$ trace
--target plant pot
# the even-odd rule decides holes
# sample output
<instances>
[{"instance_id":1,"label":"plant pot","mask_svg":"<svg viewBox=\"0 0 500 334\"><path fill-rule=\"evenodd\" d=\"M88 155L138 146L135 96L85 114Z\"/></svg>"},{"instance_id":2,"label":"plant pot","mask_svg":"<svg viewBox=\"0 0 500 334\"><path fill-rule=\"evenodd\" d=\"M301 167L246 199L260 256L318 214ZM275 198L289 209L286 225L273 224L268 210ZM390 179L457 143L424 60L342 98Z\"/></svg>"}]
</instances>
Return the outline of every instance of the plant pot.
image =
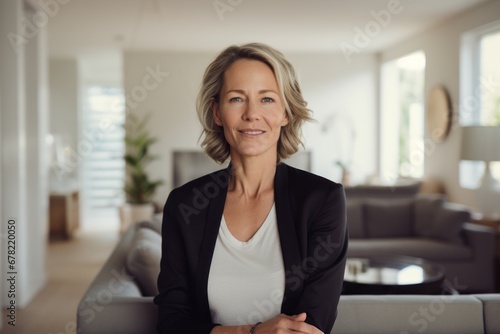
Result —
<instances>
[{"instance_id":1,"label":"plant pot","mask_svg":"<svg viewBox=\"0 0 500 334\"><path fill-rule=\"evenodd\" d=\"M120 228L120 233L122 233L128 229L131 225L138 222L151 220L153 216L154 212L154 206L152 203L140 204L133 204L127 203L120 208L120 221L121 219Z\"/></svg>"},{"instance_id":2,"label":"plant pot","mask_svg":"<svg viewBox=\"0 0 500 334\"><path fill-rule=\"evenodd\" d=\"M343 170L342 173L342 178L341 183L345 186L346 186L350 185L350 176L351 176L349 171L345 170Z\"/></svg>"}]
</instances>

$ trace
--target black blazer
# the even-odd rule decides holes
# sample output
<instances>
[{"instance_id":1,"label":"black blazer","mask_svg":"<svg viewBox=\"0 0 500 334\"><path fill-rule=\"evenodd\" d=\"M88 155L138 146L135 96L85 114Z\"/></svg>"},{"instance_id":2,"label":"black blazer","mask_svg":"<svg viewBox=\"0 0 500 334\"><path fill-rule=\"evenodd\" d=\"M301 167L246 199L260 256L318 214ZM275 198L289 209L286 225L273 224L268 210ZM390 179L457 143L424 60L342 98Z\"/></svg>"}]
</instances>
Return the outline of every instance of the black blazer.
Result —
<instances>
[{"instance_id":1,"label":"black blazer","mask_svg":"<svg viewBox=\"0 0 500 334\"><path fill-rule=\"evenodd\" d=\"M277 167L274 184L276 212L286 278L284 298L281 307L281 312L290 315L307 312L306 321L326 333L330 332L336 319L337 307L342 288L348 239L347 235L344 191L341 185L316 175L279 163ZM162 251L161 270L158 280L159 293L154 300L159 307L157 328L159 333L192 334L209 333L215 325L211 320L207 291L209 271L222 216L227 192L229 169L224 169L199 178L171 191L164 208L162 232Z\"/></svg>"}]
</instances>

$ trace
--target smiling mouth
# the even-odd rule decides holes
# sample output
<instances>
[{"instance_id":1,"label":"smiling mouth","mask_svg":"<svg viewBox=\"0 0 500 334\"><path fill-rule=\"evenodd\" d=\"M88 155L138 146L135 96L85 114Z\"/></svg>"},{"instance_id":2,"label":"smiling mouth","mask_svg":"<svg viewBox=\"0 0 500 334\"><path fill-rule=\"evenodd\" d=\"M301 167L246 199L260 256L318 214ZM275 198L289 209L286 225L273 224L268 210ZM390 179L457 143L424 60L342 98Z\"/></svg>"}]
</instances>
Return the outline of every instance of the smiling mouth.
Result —
<instances>
[{"instance_id":1,"label":"smiling mouth","mask_svg":"<svg viewBox=\"0 0 500 334\"><path fill-rule=\"evenodd\" d=\"M264 133L264 131L260 130L243 130L239 132L245 135L259 135Z\"/></svg>"}]
</instances>

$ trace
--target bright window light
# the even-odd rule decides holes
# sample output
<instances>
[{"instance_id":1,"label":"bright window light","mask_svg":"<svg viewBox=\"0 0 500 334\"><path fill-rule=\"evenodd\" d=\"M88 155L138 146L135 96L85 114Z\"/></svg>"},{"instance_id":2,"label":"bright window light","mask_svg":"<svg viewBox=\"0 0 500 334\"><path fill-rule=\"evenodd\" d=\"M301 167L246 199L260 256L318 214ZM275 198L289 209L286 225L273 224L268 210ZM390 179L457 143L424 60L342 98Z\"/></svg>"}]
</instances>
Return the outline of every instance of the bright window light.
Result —
<instances>
[{"instance_id":1,"label":"bright window light","mask_svg":"<svg viewBox=\"0 0 500 334\"><path fill-rule=\"evenodd\" d=\"M465 33L462 43L462 83L460 113L461 125L487 125L500 126L500 85L500 68L497 63L500 58L500 23ZM462 160L460 164L460 184L462 188L476 189L484 172L484 162ZM493 177L500 181L500 162L492 162L490 166Z\"/></svg>"},{"instance_id":2,"label":"bright window light","mask_svg":"<svg viewBox=\"0 0 500 334\"><path fill-rule=\"evenodd\" d=\"M425 54L422 52L416 52L400 58L396 60L397 67L403 70L416 71L421 71L425 70L426 62Z\"/></svg>"},{"instance_id":3,"label":"bright window light","mask_svg":"<svg viewBox=\"0 0 500 334\"><path fill-rule=\"evenodd\" d=\"M399 177L410 178L422 178L424 169L424 93L425 55L422 51L418 51L382 64L381 76L382 80L381 85L381 127L380 131L381 153L381 183L394 184Z\"/></svg>"},{"instance_id":4,"label":"bright window light","mask_svg":"<svg viewBox=\"0 0 500 334\"><path fill-rule=\"evenodd\" d=\"M482 84L479 86L481 90L480 99L480 105L481 123L485 125L500 125L500 86L496 83L500 82L500 68L499 64L500 56L500 31L483 36L480 41L480 76Z\"/></svg>"}]
</instances>

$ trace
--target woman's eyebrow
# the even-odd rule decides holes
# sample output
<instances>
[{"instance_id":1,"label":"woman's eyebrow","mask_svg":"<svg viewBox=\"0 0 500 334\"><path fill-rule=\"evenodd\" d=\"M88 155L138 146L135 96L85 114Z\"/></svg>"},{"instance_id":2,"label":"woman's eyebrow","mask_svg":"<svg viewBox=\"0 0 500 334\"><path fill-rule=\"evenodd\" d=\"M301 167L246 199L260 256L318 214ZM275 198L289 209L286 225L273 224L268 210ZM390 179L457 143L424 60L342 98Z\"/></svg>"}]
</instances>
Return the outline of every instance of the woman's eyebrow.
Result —
<instances>
[{"instance_id":1,"label":"woman's eyebrow","mask_svg":"<svg viewBox=\"0 0 500 334\"><path fill-rule=\"evenodd\" d=\"M260 90L259 92L260 94L267 93L272 92L270 93L279 94L274 90L270 89L266 89L264 90Z\"/></svg>"},{"instance_id":2,"label":"woman's eyebrow","mask_svg":"<svg viewBox=\"0 0 500 334\"><path fill-rule=\"evenodd\" d=\"M244 90L240 89L230 89L232 90L228 90L225 94L232 93L237 93L244 94L245 92ZM264 90L259 90L258 93L261 94L267 93L272 92L270 93L278 94L275 90L269 89L262 89Z\"/></svg>"}]
</instances>

